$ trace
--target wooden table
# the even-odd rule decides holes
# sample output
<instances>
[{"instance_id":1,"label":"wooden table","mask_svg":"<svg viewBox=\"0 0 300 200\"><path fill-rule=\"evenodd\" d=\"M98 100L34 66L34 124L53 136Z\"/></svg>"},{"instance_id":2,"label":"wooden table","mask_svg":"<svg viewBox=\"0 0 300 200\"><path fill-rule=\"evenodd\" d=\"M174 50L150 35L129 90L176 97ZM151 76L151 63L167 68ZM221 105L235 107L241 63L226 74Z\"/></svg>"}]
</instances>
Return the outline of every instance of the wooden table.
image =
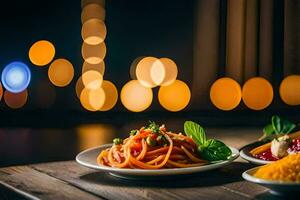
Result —
<instances>
[{"instance_id":1,"label":"wooden table","mask_svg":"<svg viewBox=\"0 0 300 200\"><path fill-rule=\"evenodd\" d=\"M203 199L207 200L214 199L230 200L253 199L281 199L270 194L267 189L261 186L244 181L241 177L241 173L247 169L254 166L239 158L232 164L224 168L208 172L184 176L178 176L160 180L150 180L130 181L113 177L108 174L83 167L79 165L74 161L48 163L2 168L0 170L0 199L21 199L25 197L31 199L53 199L57 200L66 199L86 200L93 199L125 200L142 199L192 199ZM210 129L209 131L213 136L223 140L228 144L238 148L256 139L259 129Z\"/></svg>"}]
</instances>

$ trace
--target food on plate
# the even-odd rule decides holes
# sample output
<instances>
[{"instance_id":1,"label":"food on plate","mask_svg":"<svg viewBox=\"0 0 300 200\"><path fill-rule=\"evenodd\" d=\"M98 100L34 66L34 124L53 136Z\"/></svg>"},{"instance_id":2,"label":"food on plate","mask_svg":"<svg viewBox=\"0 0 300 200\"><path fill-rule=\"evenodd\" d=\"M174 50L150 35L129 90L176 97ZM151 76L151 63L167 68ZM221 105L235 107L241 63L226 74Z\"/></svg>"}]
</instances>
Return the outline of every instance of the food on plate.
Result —
<instances>
[{"instance_id":1,"label":"food on plate","mask_svg":"<svg viewBox=\"0 0 300 200\"><path fill-rule=\"evenodd\" d=\"M264 128L264 133L260 140L268 143L266 143L251 150L250 153L253 156L259 159L269 161L275 161L287 156L290 154L300 153L300 131L292 133L291 132L296 128L296 124L292 123L285 119L283 119L277 116L272 116L272 122Z\"/></svg>"},{"instance_id":2,"label":"food on plate","mask_svg":"<svg viewBox=\"0 0 300 200\"><path fill-rule=\"evenodd\" d=\"M119 138L115 138L113 141L113 146L100 152L97 161L98 164L117 168L127 168L150 169L173 168L180 168L200 166L208 164L213 161L227 160L232 154L231 149L222 142L215 139L207 139L204 129L197 123L190 121L186 121L184 124L184 130L185 134L168 131L164 125L160 126L153 122L148 125L137 130L132 130L129 137L123 140Z\"/></svg>"},{"instance_id":3,"label":"food on plate","mask_svg":"<svg viewBox=\"0 0 300 200\"><path fill-rule=\"evenodd\" d=\"M277 161L263 166L258 169L254 174L254 176L258 178L277 181L292 182L300 182L300 154L291 154Z\"/></svg>"}]
</instances>

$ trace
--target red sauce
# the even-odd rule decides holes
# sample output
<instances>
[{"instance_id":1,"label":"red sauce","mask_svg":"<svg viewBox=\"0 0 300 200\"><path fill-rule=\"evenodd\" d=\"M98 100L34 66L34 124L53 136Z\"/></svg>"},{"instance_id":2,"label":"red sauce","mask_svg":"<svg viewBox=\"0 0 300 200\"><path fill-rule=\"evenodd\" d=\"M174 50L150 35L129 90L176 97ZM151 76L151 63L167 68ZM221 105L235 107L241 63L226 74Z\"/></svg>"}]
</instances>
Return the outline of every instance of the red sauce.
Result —
<instances>
[{"instance_id":1,"label":"red sauce","mask_svg":"<svg viewBox=\"0 0 300 200\"><path fill-rule=\"evenodd\" d=\"M296 139L295 138L292 142L292 143L288 149L288 153L290 154L291 153L299 153L300 151L300 138Z\"/></svg>"},{"instance_id":2,"label":"red sauce","mask_svg":"<svg viewBox=\"0 0 300 200\"><path fill-rule=\"evenodd\" d=\"M275 157L274 157L271 152L271 149L268 149L268 150L259 154L255 155L256 158L263 160L270 161L275 161L279 159Z\"/></svg>"}]
</instances>

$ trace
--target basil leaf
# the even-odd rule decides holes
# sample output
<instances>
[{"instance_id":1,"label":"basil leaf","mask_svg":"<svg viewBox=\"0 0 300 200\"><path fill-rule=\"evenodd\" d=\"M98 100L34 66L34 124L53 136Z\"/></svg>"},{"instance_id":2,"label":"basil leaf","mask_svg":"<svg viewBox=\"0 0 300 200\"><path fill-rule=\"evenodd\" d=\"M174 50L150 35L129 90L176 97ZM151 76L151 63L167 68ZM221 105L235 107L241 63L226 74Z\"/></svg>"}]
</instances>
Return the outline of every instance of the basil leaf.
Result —
<instances>
[{"instance_id":1,"label":"basil leaf","mask_svg":"<svg viewBox=\"0 0 300 200\"><path fill-rule=\"evenodd\" d=\"M271 118L273 128L276 134L277 134L281 133L281 121L280 117L275 115L276 116L272 116L272 120Z\"/></svg>"},{"instance_id":2,"label":"basil leaf","mask_svg":"<svg viewBox=\"0 0 300 200\"><path fill-rule=\"evenodd\" d=\"M187 136L191 137L198 146L203 146L206 141L206 135L204 129L198 124L194 122L190 121L186 121L184 124L184 131Z\"/></svg>"},{"instance_id":3,"label":"basil leaf","mask_svg":"<svg viewBox=\"0 0 300 200\"><path fill-rule=\"evenodd\" d=\"M204 148L200 150L200 153L203 158L207 160L212 161L227 160L230 155L231 157L232 153L231 149L222 142L218 140L214 139L210 139L206 141L204 145Z\"/></svg>"},{"instance_id":4,"label":"basil leaf","mask_svg":"<svg viewBox=\"0 0 300 200\"><path fill-rule=\"evenodd\" d=\"M263 128L263 131L265 136L272 135L274 133L274 129L272 124L269 124Z\"/></svg>"},{"instance_id":5,"label":"basil leaf","mask_svg":"<svg viewBox=\"0 0 300 200\"><path fill-rule=\"evenodd\" d=\"M289 121L284 119L283 121L282 119L282 128L281 132L286 134L292 132L292 131L296 126L297 125Z\"/></svg>"}]
</instances>

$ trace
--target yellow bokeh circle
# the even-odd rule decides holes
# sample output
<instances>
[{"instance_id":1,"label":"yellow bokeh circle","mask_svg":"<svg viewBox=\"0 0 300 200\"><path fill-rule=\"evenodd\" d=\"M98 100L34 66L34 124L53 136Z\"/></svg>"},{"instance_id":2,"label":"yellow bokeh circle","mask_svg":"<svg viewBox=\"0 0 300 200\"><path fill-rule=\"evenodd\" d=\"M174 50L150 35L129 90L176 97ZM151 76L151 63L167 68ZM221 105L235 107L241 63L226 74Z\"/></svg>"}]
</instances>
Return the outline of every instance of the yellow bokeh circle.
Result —
<instances>
[{"instance_id":1,"label":"yellow bokeh circle","mask_svg":"<svg viewBox=\"0 0 300 200\"><path fill-rule=\"evenodd\" d=\"M28 94L27 90L25 90L19 93L12 93L6 90L4 93L4 100L7 106L13 109L17 109L22 107L26 104L28 96Z\"/></svg>"},{"instance_id":2,"label":"yellow bokeh circle","mask_svg":"<svg viewBox=\"0 0 300 200\"><path fill-rule=\"evenodd\" d=\"M300 105L300 75L291 75L289 76L288 76L281 82L279 90L280 96L283 102L287 104L287 105L294 106Z\"/></svg>"},{"instance_id":3,"label":"yellow bokeh circle","mask_svg":"<svg viewBox=\"0 0 300 200\"><path fill-rule=\"evenodd\" d=\"M104 42L101 43L97 45L90 45L84 42L83 41L82 50L82 56L85 61L90 64L98 64L102 62L106 54L106 46Z\"/></svg>"},{"instance_id":4,"label":"yellow bokeh circle","mask_svg":"<svg viewBox=\"0 0 300 200\"><path fill-rule=\"evenodd\" d=\"M161 64L161 65L163 68L160 73L160 75L162 78L161 83L160 81L159 85L164 86L166 86L172 84L177 78L178 73L178 69L176 63L172 60L168 58L160 58L159 61ZM158 75L157 71L155 74L155 72L150 76L155 77L157 73Z\"/></svg>"},{"instance_id":5,"label":"yellow bokeh circle","mask_svg":"<svg viewBox=\"0 0 300 200\"><path fill-rule=\"evenodd\" d=\"M82 80L83 84L86 88L95 90L96 89L100 88L102 84L103 80L103 76L99 72L92 70L90 70L88 71L83 74L82 75Z\"/></svg>"},{"instance_id":6,"label":"yellow bokeh circle","mask_svg":"<svg viewBox=\"0 0 300 200\"><path fill-rule=\"evenodd\" d=\"M116 105L118 98L118 92L116 87L112 82L105 80L104 80L102 84L102 87L105 93L105 97L106 97L104 104L100 109L100 111L107 111L111 109Z\"/></svg>"},{"instance_id":7,"label":"yellow bokeh circle","mask_svg":"<svg viewBox=\"0 0 300 200\"><path fill-rule=\"evenodd\" d=\"M80 97L80 101L83 107L88 110L91 111L96 111L100 109L104 104L105 100L106 99L104 90L100 87L100 88L93 90L87 89L89 88L84 88L81 93Z\"/></svg>"},{"instance_id":8,"label":"yellow bokeh circle","mask_svg":"<svg viewBox=\"0 0 300 200\"><path fill-rule=\"evenodd\" d=\"M145 87L152 88L156 86L158 85L153 81L153 80L151 76L151 70L155 62L159 60L158 59L154 57L143 57L138 63L136 67L136 76L138 81Z\"/></svg>"},{"instance_id":9,"label":"yellow bokeh circle","mask_svg":"<svg viewBox=\"0 0 300 200\"><path fill-rule=\"evenodd\" d=\"M105 69L105 65L104 61L103 61L98 64L91 64L85 61L83 64L82 69L82 74L84 74L86 72L91 70L96 71L103 75L104 75Z\"/></svg>"},{"instance_id":10,"label":"yellow bokeh circle","mask_svg":"<svg viewBox=\"0 0 300 200\"><path fill-rule=\"evenodd\" d=\"M269 106L272 102L274 94L273 95L273 90L272 86L266 79L259 77L255 77L246 81L242 89L242 99L246 106L251 109L256 110L260 110L264 109Z\"/></svg>"},{"instance_id":11,"label":"yellow bokeh circle","mask_svg":"<svg viewBox=\"0 0 300 200\"><path fill-rule=\"evenodd\" d=\"M131 80L124 85L121 91L120 97L121 99L122 104L129 110L135 112L140 112L145 110L151 105L153 98L153 93L151 88L148 88L142 85L139 81L135 80Z\"/></svg>"},{"instance_id":12,"label":"yellow bokeh circle","mask_svg":"<svg viewBox=\"0 0 300 200\"><path fill-rule=\"evenodd\" d=\"M56 59L56 60L52 62L48 70L48 76L51 82L56 86L60 87L64 87L68 85L72 80L74 76L74 70L73 66L68 60L64 59Z\"/></svg>"},{"instance_id":13,"label":"yellow bokeh circle","mask_svg":"<svg viewBox=\"0 0 300 200\"><path fill-rule=\"evenodd\" d=\"M82 38L86 44L95 45L99 44L104 41L107 33L106 27L103 21L96 19L90 19L83 24L81 32Z\"/></svg>"},{"instance_id":14,"label":"yellow bokeh circle","mask_svg":"<svg viewBox=\"0 0 300 200\"><path fill-rule=\"evenodd\" d=\"M80 97L81 93L84 88L84 85L82 81L82 76L80 76L77 81L76 84L75 88L76 94L76 95L80 100Z\"/></svg>"},{"instance_id":15,"label":"yellow bokeh circle","mask_svg":"<svg viewBox=\"0 0 300 200\"><path fill-rule=\"evenodd\" d=\"M50 42L45 40L41 40L34 43L29 50L29 58L31 62L35 65L40 66L44 66L50 63L53 59L55 55L55 49L54 45Z\"/></svg>"},{"instance_id":16,"label":"yellow bokeh circle","mask_svg":"<svg viewBox=\"0 0 300 200\"><path fill-rule=\"evenodd\" d=\"M83 24L87 21L91 19L96 19L104 21L105 19L105 9L101 5L94 3L92 3L87 5L82 9L81 16L82 25Z\"/></svg>"},{"instance_id":17,"label":"yellow bokeh circle","mask_svg":"<svg viewBox=\"0 0 300 200\"><path fill-rule=\"evenodd\" d=\"M227 111L236 108L239 104L241 100L242 94L240 85L234 80L230 78L225 77L219 79L214 82L210 89L210 98L212 103L219 109Z\"/></svg>"},{"instance_id":18,"label":"yellow bokeh circle","mask_svg":"<svg viewBox=\"0 0 300 200\"><path fill-rule=\"evenodd\" d=\"M162 86L159 88L158 97L159 103L160 103L162 107L169 111L175 112L179 111L183 109L189 104L191 96L191 93L189 88L187 84L180 80L175 80L173 83L167 86Z\"/></svg>"}]
</instances>

